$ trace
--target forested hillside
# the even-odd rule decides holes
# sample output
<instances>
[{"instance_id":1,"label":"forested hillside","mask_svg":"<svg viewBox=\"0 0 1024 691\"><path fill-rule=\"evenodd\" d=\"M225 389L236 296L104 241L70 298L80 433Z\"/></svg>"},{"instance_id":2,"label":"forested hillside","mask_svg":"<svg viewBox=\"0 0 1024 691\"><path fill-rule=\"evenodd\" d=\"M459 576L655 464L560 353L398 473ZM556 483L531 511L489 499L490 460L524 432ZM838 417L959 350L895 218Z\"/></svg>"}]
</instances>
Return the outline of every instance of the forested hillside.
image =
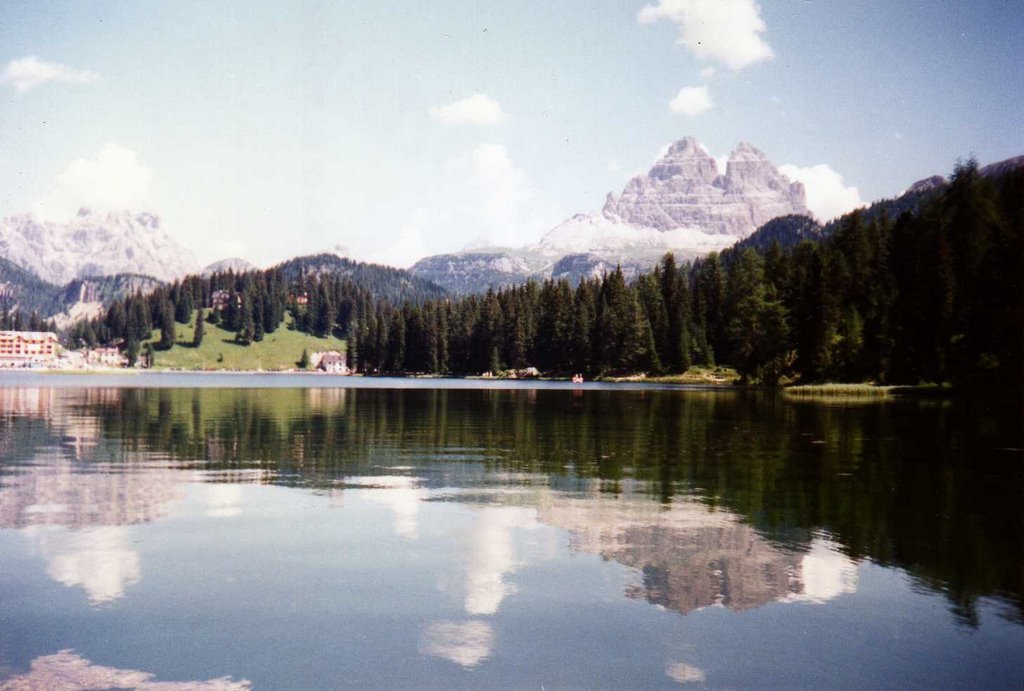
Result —
<instances>
[{"instance_id":1,"label":"forested hillside","mask_svg":"<svg viewBox=\"0 0 1024 691\"><path fill-rule=\"evenodd\" d=\"M145 293L137 291L121 300L114 301L102 317L74 324L65 335L65 342L72 347L117 344L126 349L131 363L135 361L143 344L155 328L162 333L155 349L168 350L176 344L177 324L193 324L193 337L197 344L203 340L206 316L221 329L236 333L235 341L241 345L262 341L265 334L272 333L287 322L286 327L317 336L346 336L359 315L373 312L375 304L393 301L415 304L444 294L437 286L397 269L354 262L330 254L293 259L269 270L238 273L230 271L204 276L191 276Z\"/></svg>"},{"instance_id":2,"label":"forested hillside","mask_svg":"<svg viewBox=\"0 0 1024 691\"><path fill-rule=\"evenodd\" d=\"M30 271L15 264L6 258L0 257L0 320L9 325L17 321L28 322L31 314L35 313L35 321L39 322L41 314L47 316L58 310L60 288L43 280ZM20 312L20 316L15 312Z\"/></svg>"}]
</instances>

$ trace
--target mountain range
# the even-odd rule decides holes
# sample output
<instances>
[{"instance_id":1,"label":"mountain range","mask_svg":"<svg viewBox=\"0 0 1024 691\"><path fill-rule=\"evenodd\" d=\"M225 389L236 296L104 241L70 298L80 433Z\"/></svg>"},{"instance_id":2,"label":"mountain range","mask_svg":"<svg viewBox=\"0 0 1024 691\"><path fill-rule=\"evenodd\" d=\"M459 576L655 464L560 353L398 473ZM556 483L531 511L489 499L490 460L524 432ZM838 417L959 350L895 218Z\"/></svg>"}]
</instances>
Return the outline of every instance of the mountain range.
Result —
<instances>
[{"instance_id":1,"label":"mountain range","mask_svg":"<svg viewBox=\"0 0 1024 691\"><path fill-rule=\"evenodd\" d=\"M336 273L358 282L369 281L388 294L383 298L399 300L410 294L471 293L548 277L576 281L621 267L627 276L648 270L668 250L681 259L694 258L741 243L763 248L775 240L784 245L827 237L833 224L821 225L809 217L803 185L786 179L761 151L744 142L736 146L722 172L714 158L693 138L685 138L671 145L647 173L633 177L618 196L609 193L600 212L577 214L554 227L535 244L518 248L482 248L424 258L407 271L374 266L326 254L292 259L279 265L286 273ZM83 208L69 223L41 221L28 214L0 219L0 309L33 310L62 324L95 314L112 300L137 290L145 291L190 273L244 272L256 268L243 259L231 258L200 268L194 256L171 237L155 214L126 212L99 214ZM862 210L866 218L885 213L891 218L916 210L948 185L944 177L934 176L918 181L895 198L879 201ZM1023 155L980 168L983 176L997 176L1024 166Z\"/></svg>"},{"instance_id":2,"label":"mountain range","mask_svg":"<svg viewBox=\"0 0 1024 691\"><path fill-rule=\"evenodd\" d=\"M781 215L809 215L803 184L788 180L768 159L764 153L748 143L739 143L721 172L716 161L699 142L689 136L671 145L646 174L634 176L618 196L609 193L600 213L576 214L549 231L537 244L521 248L486 248L425 258L414 265L410 271L458 293L472 292L518 283L531 278L565 278L573 282L585 277L598 275L619 264L629 275L649 269L669 250L685 260L725 248L750 235L762 224Z\"/></svg>"}]
</instances>

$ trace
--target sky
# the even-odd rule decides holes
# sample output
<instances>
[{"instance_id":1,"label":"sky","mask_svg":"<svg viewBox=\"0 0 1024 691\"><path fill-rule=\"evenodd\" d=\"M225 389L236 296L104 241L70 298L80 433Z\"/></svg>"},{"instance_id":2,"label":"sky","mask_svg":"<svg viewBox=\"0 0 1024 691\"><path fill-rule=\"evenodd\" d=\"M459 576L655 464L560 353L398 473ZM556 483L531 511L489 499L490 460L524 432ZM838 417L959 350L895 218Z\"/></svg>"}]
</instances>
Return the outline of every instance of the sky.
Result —
<instances>
[{"instance_id":1,"label":"sky","mask_svg":"<svg viewBox=\"0 0 1024 691\"><path fill-rule=\"evenodd\" d=\"M4 0L0 7L0 217L28 213L44 219L65 220L82 208L156 212L167 231L205 263L236 255L263 267L293 256L337 248L355 258L405 266L424 256L483 245L529 245L571 214L600 210L607 192L619 193L630 177L646 171L670 142L692 135L719 159L744 140L756 145L790 177L805 182L810 209L823 220L879 198L895 196L919 178L949 174L957 160L973 156L982 164L1024 154L1024 4L1019 1L630 0L355 2Z\"/></svg>"}]
</instances>

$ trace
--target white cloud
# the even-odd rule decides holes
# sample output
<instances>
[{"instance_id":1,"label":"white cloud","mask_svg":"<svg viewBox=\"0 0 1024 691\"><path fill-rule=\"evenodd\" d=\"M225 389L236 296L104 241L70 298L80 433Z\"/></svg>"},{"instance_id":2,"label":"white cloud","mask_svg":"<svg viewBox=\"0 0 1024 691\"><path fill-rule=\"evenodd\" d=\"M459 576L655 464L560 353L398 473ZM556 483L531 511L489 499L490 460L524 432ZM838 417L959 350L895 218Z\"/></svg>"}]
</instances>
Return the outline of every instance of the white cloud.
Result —
<instances>
[{"instance_id":1,"label":"white cloud","mask_svg":"<svg viewBox=\"0 0 1024 691\"><path fill-rule=\"evenodd\" d=\"M418 203L395 231L355 234L347 238L354 258L396 266L407 266L428 255L457 251L471 243L478 247L518 247L538 237L565 215L540 198L528 174L514 163L506 148L501 144L485 143L464 154L452 156L440 164L431 188L425 189Z\"/></svg>"},{"instance_id":2,"label":"white cloud","mask_svg":"<svg viewBox=\"0 0 1024 691\"><path fill-rule=\"evenodd\" d=\"M707 85L683 87L674 99L669 103L670 109L673 113L689 116L695 116L711 110L714 106Z\"/></svg>"},{"instance_id":3,"label":"white cloud","mask_svg":"<svg viewBox=\"0 0 1024 691\"><path fill-rule=\"evenodd\" d=\"M214 255L221 258L228 257L238 257L243 258L250 255L251 249L249 242L239 238L229 238L215 237L212 242L212 246L215 250Z\"/></svg>"},{"instance_id":4,"label":"white cloud","mask_svg":"<svg viewBox=\"0 0 1024 691\"><path fill-rule=\"evenodd\" d=\"M792 180L801 182L805 186L808 209L821 221L827 221L864 205L857 187L844 185L843 176L826 164L803 167L788 164L779 166L779 171Z\"/></svg>"},{"instance_id":5,"label":"white cloud","mask_svg":"<svg viewBox=\"0 0 1024 691\"><path fill-rule=\"evenodd\" d=\"M731 69L736 70L773 57L773 51L761 36L766 30L766 25L760 15L760 5L753 0L659 0L658 4L644 6L638 14L639 23L650 24L664 19L678 25L680 32L678 43L684 46L699 59L718 62Z\"/></svg>"},{"instance_id":6,"label":"white cloud","mask_svg":"<svg viewBox=\"0 0 1024 691\"><path fill-rule=\"evenodd\" d=\"M55 188L34 204L39 217L53 219L65 219L71 216L81 207L88 207L98 211L144 210L151 199L150 185L152 178L152 169L142 163L136 151L111 143L106 143L95 157L74 159L57 175Z\"/></svg>"},{"instance_id":7,"label":"white cloud","mask_svg":"<svg viewBox=\"0 0 1024 691\"><path fill-rule=\"evenodd\" d=\"M453 168L464 170L468 162L469 171L468 182L476 189L480 212L484 223L492 227L499 227L515 220L521 207L533 198L535 192L525 172L513 165L504 146L499 144L481 144L472 153L467 161L452 160Z\"/></svg>"},{"instance_id":8,"label":"white cloud","mask_svg":"<svg viewBox=\"0 0 1024 691\"><path fill-rule=\"evenodd\" d=\"M498 102L485 94L476 94L464 99L442 106L430 108L430 114L433 119L448 125L472 124L477 125L493 125L505 121L508 117Z\"/></svg>"},{"instance_id":9,"label":"white cloud","mask_svg":"<svg viewBox=\"0 0 1024 691\"><path fill-rule=\"evenodd\" d=\"M74 70L60 63L44 61L34 56L29 56L11 61L6 67L0 79L0 83L12 85L18 93L23 93L35 87L51 81L72 84L86 84L96 82L99 78L99 73L85 70Z\"/></svg>"},{"instance_id":10,"label":"white cloud","mask_svg":"<svg viewBox=\"0 0 1024 691\"><path fill-rule=\"evenodd\" d=\"M358 258L364 261L398 267L409 267L419 259L430 253L426 243L426 238L431 228L443 226L446 214L435 214L429 209L421 207L413 211L410 221L401 226L396 237L390 242L376 249L357 247L349 250L346 256ZM367 240L373 240L372 236L367 236Z\"/></svg>"}]
</instances>

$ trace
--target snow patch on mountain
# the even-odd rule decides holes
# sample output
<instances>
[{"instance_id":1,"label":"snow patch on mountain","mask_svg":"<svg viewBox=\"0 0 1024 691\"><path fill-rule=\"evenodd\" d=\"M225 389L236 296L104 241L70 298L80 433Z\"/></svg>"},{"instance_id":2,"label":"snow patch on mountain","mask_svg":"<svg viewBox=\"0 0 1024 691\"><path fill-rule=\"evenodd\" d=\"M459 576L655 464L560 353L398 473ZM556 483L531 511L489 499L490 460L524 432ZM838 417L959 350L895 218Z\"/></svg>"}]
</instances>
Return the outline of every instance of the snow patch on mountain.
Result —
<instances>
[{"instance_id":1,"label":"snow patch on mountain","mask_svg":"<svg viewBox=\"0 0 1024 691\"><path fill-rule=\"evenodd\" d=\"M710 234L697 227L684 227L662 230L596 214L579 214L557 226L542 238L536 250L546 255L573 253L636 253L647 254L652 251L662 254L672 251L684 257L694 257L721 250L735 242L736 237L720 234Z\"/></svg>"}]
</instances>

